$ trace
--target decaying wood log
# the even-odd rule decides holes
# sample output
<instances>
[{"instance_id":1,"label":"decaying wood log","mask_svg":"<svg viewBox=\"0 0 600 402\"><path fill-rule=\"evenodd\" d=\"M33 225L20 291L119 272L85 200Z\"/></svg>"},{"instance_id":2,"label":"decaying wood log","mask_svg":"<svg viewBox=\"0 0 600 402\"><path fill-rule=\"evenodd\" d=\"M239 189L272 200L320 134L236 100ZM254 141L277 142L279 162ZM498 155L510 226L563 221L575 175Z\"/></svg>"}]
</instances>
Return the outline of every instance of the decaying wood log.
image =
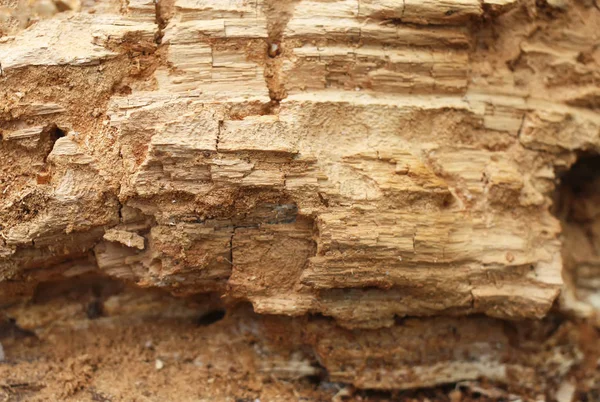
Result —
<instances>
[{"instance_id":1,"label":"decaying wood log","mask_svg":"<svg viewBox=\"0 0 600 402\"><path fill-rule=\"evenodd\" d=\"M587 373L598 365L587 352L600 323L600 237L598 203L600 132L600 10L592 1L464 0L211 0L62 2L41 0L30 7L7 1L5 23L0 28L0 194L0 303L22 328L39 332L48 324L33 320L27 326L24 303L48 285L91 275L147 289L158 288L185 299L218 294L227 306L248 301L258 316L241 309L244 320L267 323L257 336L283 331L293 349L307 347L332 380L370 389L404 389L485 378L534 392L557 392L559 385L575 383L574 392L592 392ZM314 362L298 364L301 376L315 375ZM127 310L126 295L114 305ZM555 325L559 313L567 318Z\"/></svg>"}]
</instances>

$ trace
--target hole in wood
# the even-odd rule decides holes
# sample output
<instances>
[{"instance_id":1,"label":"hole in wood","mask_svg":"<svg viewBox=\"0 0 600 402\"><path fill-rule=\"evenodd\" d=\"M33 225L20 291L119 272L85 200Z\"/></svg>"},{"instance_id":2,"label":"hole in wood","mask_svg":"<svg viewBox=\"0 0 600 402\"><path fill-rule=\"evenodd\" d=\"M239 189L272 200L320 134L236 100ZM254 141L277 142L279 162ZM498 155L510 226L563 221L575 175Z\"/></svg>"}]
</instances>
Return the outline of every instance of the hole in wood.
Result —
<instances>
[{"instance_id":1,"label":"hole in wood","mask_svg":"<svg viewBox=\"0 0 600 402\"><path fill-rule=\"evenodd\" d=\"M563 278L567 286L561 301L566 304L567 310L574 310L584 316L588 314L577 303L582 302L595 311L600 309L600 246L600 155L594 154L582 154L569 170L560 177L560 183L557 188L554 201L554 215L561 220L563 231L562 235L563 239L562 257L563 261Z\"/></svg>"},{"instance_id":2,"label":"hole in wood","mask_svg":"<svg viewBox=\"0 0 600 402\"><path fill-rule=\"evenodd\" d=\"M202 315L197 319L196 324L199 326L209 326L217 322L222 320L225 316L227 311L223 310L215 310L209 312Z\"/></svg>"}]
</instances>

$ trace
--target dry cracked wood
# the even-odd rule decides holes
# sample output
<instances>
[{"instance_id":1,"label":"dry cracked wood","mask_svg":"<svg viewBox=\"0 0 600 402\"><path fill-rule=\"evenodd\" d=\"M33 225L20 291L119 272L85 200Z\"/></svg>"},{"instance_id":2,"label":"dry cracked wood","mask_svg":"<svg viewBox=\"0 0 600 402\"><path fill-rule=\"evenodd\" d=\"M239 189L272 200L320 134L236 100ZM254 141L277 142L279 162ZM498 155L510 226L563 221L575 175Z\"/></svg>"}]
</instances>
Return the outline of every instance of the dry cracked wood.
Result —
<instances>
[{"instance_id":1,"label":"dry cracked wood","mask_svg":"<svg viewBox=\"0 0 600 402\"><path fill-rule=\"evenodd\" d=\"M342 327L399 331L398 317L485 315L503 319L539 319L548 314L563 286L562 308L584 318L594 317L600 307L595 285L580 293L581 280L563 277L561 225L550 209L558 175L568 169L582 152L600 151L600 118L598 102L600 12L591 4L569 3L565 10L525 1L431 0L242 1L176 0L172 3L129 1L125 7L113 2L82 3L80 12L66 11L0 38L1 91L0 282L6 302L31 293L38 282L94 271L145 287L160 287L180 296L216 292L236 301L250 301L257 313L296 316L319 313L334 318ZM333 377L371 388L413 387L476 377L508 378L504 368L461 367L460 359L439 369L404 373L408 360L390 362L395 374L349 374L334 368L343 359L326 365ZM465 334L485 328L500 337L489 318L478 317L415 319L415 333L440 332L433 327L452 321ZM598 255L594 249L571 259L589 268L568 268L593 279ZM591 209L585 222L596 219Z\"/></svg>"}]
</instances>

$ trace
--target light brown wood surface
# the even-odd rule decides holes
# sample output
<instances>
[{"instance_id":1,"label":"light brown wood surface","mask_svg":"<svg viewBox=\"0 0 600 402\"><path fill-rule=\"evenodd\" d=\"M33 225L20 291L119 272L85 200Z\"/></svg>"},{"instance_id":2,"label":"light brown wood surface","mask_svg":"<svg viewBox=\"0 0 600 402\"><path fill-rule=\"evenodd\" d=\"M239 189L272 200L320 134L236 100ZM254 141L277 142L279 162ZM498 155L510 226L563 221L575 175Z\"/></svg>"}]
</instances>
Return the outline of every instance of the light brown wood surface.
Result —
<instances>
[{"instance_id":1,"label":"light brown wood surface","mask_svg":"<svg viewBox=\"0 0 600 402\"><path fill-rule=\"evenodd\" d=\"M180 297L216 293L229 303L249 302L260 316L325 317L318 323L299 324L331 379L364 388L403 389L485 377L531 389L537 381L560 382L567 372L538 374L544 364L520 356L504 328L507 324L527 333L559 311L596 327L600 303L595 205L586 209L586 234L576 225L563 232L556 206L560 178L582 156L600 151L600 12L596 3L581 1L551 2L467 0L234 0L106 1L6 4L0 36L0 301L11 307L33 295L38 284L92 273L144 288L159 288ZM564 357L568 367L581 361Z\"/></svg>"}]
</instances>

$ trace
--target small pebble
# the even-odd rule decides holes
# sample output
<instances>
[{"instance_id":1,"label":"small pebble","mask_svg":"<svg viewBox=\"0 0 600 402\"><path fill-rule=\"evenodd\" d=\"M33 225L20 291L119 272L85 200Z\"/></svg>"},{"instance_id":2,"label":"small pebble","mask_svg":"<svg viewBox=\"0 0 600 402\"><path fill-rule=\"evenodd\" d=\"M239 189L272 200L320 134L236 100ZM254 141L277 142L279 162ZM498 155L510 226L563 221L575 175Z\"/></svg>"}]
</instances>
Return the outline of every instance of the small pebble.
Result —
<instances>
[{"instance_id":1,"label":"small pebble","mask_svg":"<svg viewBox=\"0 0 600 402\"><path fill-rule=\"evenodd\" d=\"M161 360L156 358L155 365L156 370L160 370L164 368L164 362Z\"/></svg>"},{"instance_id":2,"label":"small pebble","mask_svg":"<svg viewBox=\"0 0 600 402\"><path fill-rule=\"evenodd\" d=\"M567 9L569 5L568 0L547 0L547 4L554 8L557 8L563 10Z\"/></svg>"},{"instance_id":3,"label":"small pebble","mask_svg":"<svg viewBox=\"0 0 600 402\"><path fill-rule=\"evenodd\" d=\"M279 44L275 43L271 43L269 46L268 53L269 57L273 58L279 55L280 53L280 49Z\"/></svg>"},{"instance_id":4,"label":"small pebble","mask_svg":"<svg viewBox=\"0 0 600 402\"><path fill-rule=\"evenodd\" d=\"M462 400L462 392L458 389L453 389L448 395L450 399L451 402L461 402Z\"/></svg>"}]
</instances>

